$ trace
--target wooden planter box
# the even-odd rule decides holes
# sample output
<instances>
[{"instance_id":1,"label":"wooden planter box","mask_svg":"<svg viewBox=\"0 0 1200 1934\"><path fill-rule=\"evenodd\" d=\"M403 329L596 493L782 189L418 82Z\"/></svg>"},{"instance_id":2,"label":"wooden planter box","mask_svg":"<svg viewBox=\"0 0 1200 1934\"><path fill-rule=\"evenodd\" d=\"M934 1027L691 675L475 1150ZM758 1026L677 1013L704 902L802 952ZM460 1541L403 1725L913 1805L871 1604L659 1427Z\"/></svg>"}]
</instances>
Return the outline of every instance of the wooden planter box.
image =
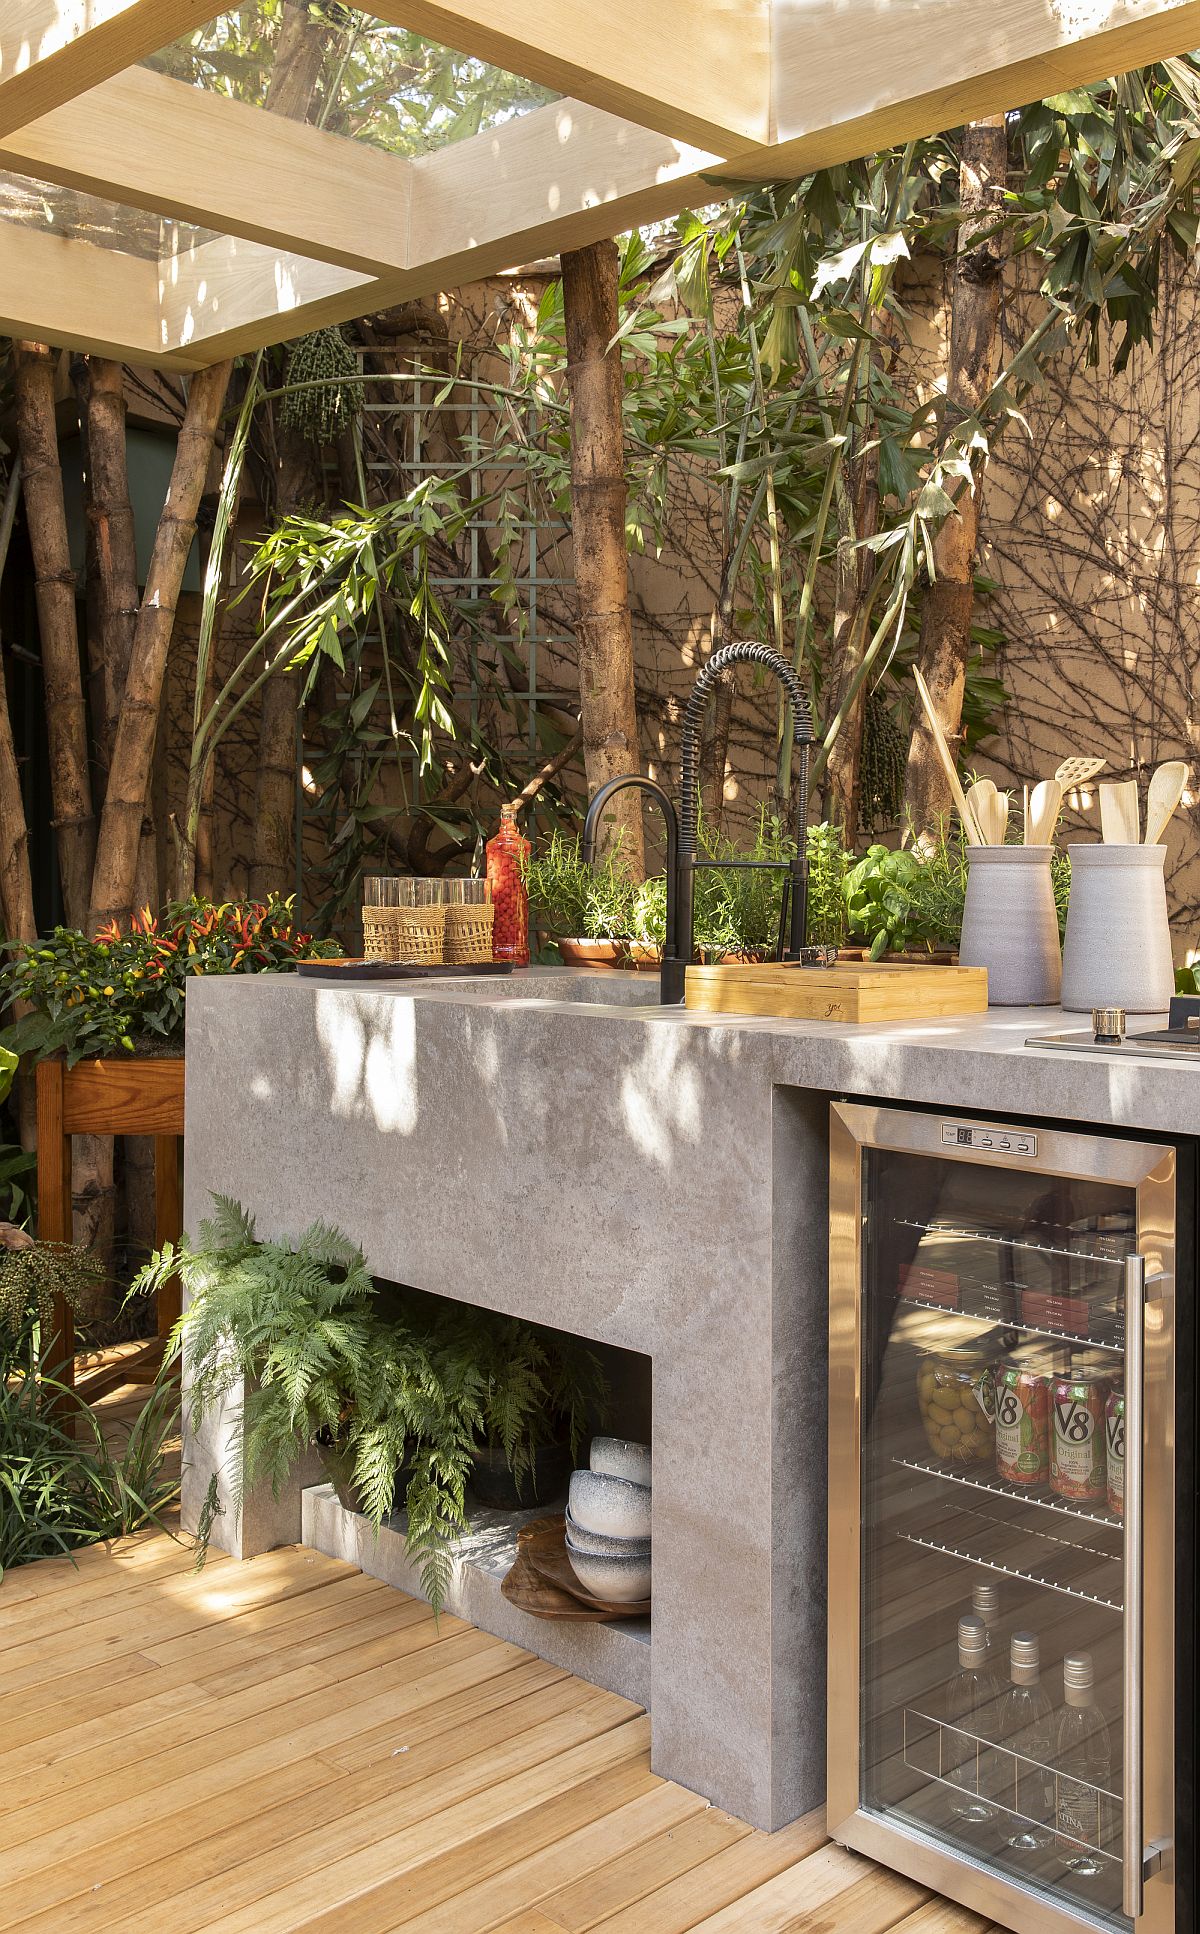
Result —
<instances>
[{"instance_id":1,"label":"wooden planter box","mask_svg":"<svg viewBox=\"0 0 1200 1934\"><path fill-rule=\"evenodd\" d=\"M155 1246L177 1240L182 1230L180 1158L184 1124L184 1057L132 1057L84 1060L68 1070L64 1060L45 1060L37 1067L38 1203L39 1236L44 1240L72 1241L71 1138L76 1134L107 1136L152 1136L155 1141ZM70 1310L61 1303L56 1306L55 1323L63 1381L71 1381L75 1330ZM173 1280L158 1290L157 1327L160 1340L167 1335L180 1314L179 1284ZM128 1362L102 1371L87 1380L87 1395L97 1395L111 1381L124 1381L132 1376Z\"/></svg>"}]
</instances>

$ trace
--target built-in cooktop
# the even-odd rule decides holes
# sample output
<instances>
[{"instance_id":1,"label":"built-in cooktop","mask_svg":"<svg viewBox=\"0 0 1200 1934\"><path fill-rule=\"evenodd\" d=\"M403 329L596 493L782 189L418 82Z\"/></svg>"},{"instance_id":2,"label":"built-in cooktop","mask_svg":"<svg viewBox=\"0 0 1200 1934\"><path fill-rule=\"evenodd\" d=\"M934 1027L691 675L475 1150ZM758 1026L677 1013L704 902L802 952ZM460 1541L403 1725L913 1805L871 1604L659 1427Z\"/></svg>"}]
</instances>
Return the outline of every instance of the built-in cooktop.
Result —
<instances>
[{"instance_id":1,"label":"built-in cooktop","mask_svg":"<svg viewBox=\"0 0 1200 1934\"><path fill-rule=\"evenodd\" d=\"M1126 1029L1124 1014L1118 1010L1096 1010L1093 1016L1093 1026L1054 1034L1027 1037L1026 1046L1052 1050L1102 1054L1119 1058L1150 1056L1200 1062L1200 996L1180 996L1172 999L1166 1028Z\"/></svg>"}]
</instances>

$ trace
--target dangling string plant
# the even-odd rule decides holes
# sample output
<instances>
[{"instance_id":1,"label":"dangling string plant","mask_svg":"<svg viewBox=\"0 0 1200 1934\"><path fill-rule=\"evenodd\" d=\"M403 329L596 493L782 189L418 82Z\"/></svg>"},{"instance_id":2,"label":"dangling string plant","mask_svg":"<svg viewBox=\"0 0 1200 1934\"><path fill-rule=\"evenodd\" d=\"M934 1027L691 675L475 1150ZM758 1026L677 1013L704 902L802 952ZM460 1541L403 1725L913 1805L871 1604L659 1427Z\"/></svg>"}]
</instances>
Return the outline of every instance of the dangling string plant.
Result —
<instances>
[{"instance_id":1,"label":"dangling string plant","mask_svg":"<svg viewBox=\"0 0 1200 1934\"><path fill-rule=\"evenodd\" d=\"M358 361L339 327L328 327L302 337L293 344L286 360L284 393L280 408L280 422L318 444L332 442L350 427L362 409L362 385L353 380L360 375Z\"/></svg>"}]
</instances>

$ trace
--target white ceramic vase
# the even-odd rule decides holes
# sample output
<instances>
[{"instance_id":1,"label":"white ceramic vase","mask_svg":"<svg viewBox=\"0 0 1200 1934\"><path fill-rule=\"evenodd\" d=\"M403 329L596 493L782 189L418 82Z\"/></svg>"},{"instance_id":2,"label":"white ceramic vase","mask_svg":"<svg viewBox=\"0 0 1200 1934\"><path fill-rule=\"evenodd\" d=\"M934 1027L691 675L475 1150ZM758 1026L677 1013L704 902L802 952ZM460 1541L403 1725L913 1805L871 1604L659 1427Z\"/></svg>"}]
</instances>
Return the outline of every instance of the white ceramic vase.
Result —
<instances>
[{"instance_id":1,"label":"white ceramic vase","mask_svg":"<svg viewBox=\"0 0 1200 1934\"><path fill-rule=\"evenodd\" d=\"M1165 887L1165 845L1071 844L1072 882L1064 946L1062 1007L1084 1013L1096 1007L1119 1007L1132 1014L1165 1012L1174 991L1173 961Z\"/></svg>"},{"instance_id":2,"label":"white ceramic vase","mask_svg":"<svg viewBox=\"0 0 1200 1934\"><path fill-rule=\"evenodd\" d=\"M991 845L967 848L968 875L959 956L960 965L987 968L989 1006L1054 1005L1059 999L1062 963L1051 872L1052 846Z\"/></svg>"}]
</instances>

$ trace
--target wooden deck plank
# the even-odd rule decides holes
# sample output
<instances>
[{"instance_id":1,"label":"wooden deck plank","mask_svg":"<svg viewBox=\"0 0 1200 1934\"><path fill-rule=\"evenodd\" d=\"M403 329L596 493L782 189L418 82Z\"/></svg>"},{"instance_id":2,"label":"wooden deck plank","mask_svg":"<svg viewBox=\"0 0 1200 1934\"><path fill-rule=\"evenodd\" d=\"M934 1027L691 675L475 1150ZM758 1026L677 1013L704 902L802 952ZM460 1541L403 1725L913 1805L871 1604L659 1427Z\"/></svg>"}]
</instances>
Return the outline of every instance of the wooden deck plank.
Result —
<instances>
[{"instance_id":1,"label":"wooden deck plank","mask_svg":"<svg viewBox=\"0 0 1200 1934\"><path fill-rule=\"evenodd\" d=\"M815 1850L825 1838L823 1816L809 1815L773 1835L755 1832L680 1876L594 1925L605 1934L687 1934L701 1915L740 1898Z\"/></svg>"},{"instance_id":2,"label":"wooden deck plank","mask_svg":"<svg viewBox=\"0 0 1200 1934\"><path fill-rule=\"evenodd\" d=\"M95 1781L106 1796L113 1792L115 1773L135 1766L140 1783L149 1755L167 1770L165 1757L173 1746L190 1750L198 1729L219 1748L226 1732L237 1724L248 1738L258 1728L257 1721L276 1708L287 1707L290 1724L305 1710L305 1698L336 1688L353 1700L360 1695L344 1682L407 1657L439 1640L432 1618L416 1623L384 1619L381 1630L369 1631L348 1618L341 1628L342 1643L331 1656L307 1665L286 1659L292 1669L248 1682L241 1668L188 1684L149 1703L160 1709L139 1721L126 1715L124 1731L116 1735L110 1718L101 1738L57 1755L44 1768L27 1767L0 1787L0 1812L15 1820L21 1812L68 1789L78 1805L88 1805L88 1782ZM209 1708L198 1728L194 1705L206 1701ZM176 1710L166 1702L174 1697Z\"/></svg>"},{"instance_id":3,"label":"wooden deck plank","mask_svg":"<svg viewBox=\"0 0 1200 1934\"><path fill-rule=\"evenodd\" d=\"M0 1926L9 1925L154 1857L154 1844L147 1835L129 1832L131 1805L124 1801L100 1818L66 1823L38 1836L33 1859L24 1859L25 1847L0 1860ZM235 1818L250 1822L275 1810L281 1776L300 1763L320 1769L312 1785L325 1786L344 1776L319 1751L323 1736L319 1727L313 1740L288 1738L163 1785L148 1777L144 1792L153 1796L154 1816L169 1833L163 1851L172 1852L208 1835L207 1818L231 1792L254 1797ZM461 1648L454 1660L433 1670L427 1665L390 1704L394 1719L439 1709L444 1718L448 1700L508 1671L527 1655L491 1640L463 1656L460 1641L450 1641ZM318 1815L310 1820L291 1802L289 1818L300 1831L319 1832L331 1815L324 1798ZM350 1733L364 1714L377 1719L378 1705L358 1708L358 1720L329 1724L328 1731ZM391 1780L377 1771L370 1795L390 1790ZM17 1883L29 1875L28 1897L19 1901ZM183 1903L176 1903L172 1911L173 1925L178 1925ZM21 1872L14 1871L14 1858L22 1858ZM229 1862L221 1858L218 1871Z\"/></svg>"},{"instance_id":4,"label":"wooden deck plank","mask_svg":"<svg viewBox=\"0 0 1200 1934\"><path fill-rule=\"evenodd\" d=\"M752 1833L752 1828L717 1809L709 1808L668 1829L632 1854L622 1847L606 1865L544 1897L537 1905L566 1934L581 1934L687 1872Z\"/></svg>"},{"instance_id":5,"label":"wooden deck plank","mask_svg":"<svg viewBox=\"0 0 1200 1934\"><path fill-rule=\"evenodd\" d=\"M629 1851L706 1809L704 1799L651 1774L645 1764L630 1761L510 1818L369 1891L300 1923L296 1934L388 1934L397 1926L412 1934L478 1934L494 1925L497 1915L518 1912L562 1884L564 1874L586 1875L623 1849Z\"/></svg>"},{"instance_id":6,"label":"wooden deck plank","mask_svg":"<svg viewBox=\"0 0 1200 1934\"><path fill-rule=\"evenodd\" d=\"M484 1755L467 1770L454 1791L444 1797L446 1782L435 1778L430 1790L414 1789L399 1805L391 1796L339 1822L327 1845L290 1842L285 1852L292 1871L265 1896L261 1873L241 1871L225 1880L224 1892L253 1893L249 1902L199 1922L176 1923L180 1934L287 1934L318 1910L371 1888L388 1874L396 1874L454 1846L459 1839L537 1803L620 1762L639 1759L649 1751L648 1722L638 1719L608 1728L596 1737L555 1752L549 1739L528 1736L524 1754L514 1750L519 1740L495 1755ZM558 1744L569 1738L569 1728L559 1725Z\"/></svg>"},{"instance_id":7,"label":"wooden deck plank","mask_svg":"<svg viewBox=\"0 0 1200 1934\"><path fill-rule=\"evenodd\" d=\"M290 1553L272 1553L214 1578L200 1577L198 1592L184 1604L161 1603L153 1593L122 1611L110 1612L75 1631L58 1631L43 1640L26 1636L0 1654L0 1696L57 1679L59 1673L92 1665L103 1667L113 1658L179 1637L232 1617L277 1593L282 1596L304 1595L318 1588L326 1576L344 1575L351 1569L337 1561L319 1560L320 1566L336 1565L336 1572L299 1566Z\"/></svg>"},{"instance_id":8,"label":"wooden deck plank","mask_svg":"<svg viewBox=\"0 0 1200 1934\"><path fill-rule=\"evenodd\" d=\"M156 1652L133 1654L111 1662L103 1683L93 1668L60 1680L58 1696L49 1700L43 1685L5 1696L3 1742L13 1755L0 1754L0 1777L22 1764L22 1752L65 1729L112 1713L121 1707L134 1708L140 1699L154 1697L174 1686L193 1683L210 1671L240 1669L267 1678L299 1661L322 1657L342 1644L345 1624L354 1618L365 1594L352 1589L363 1583L378 1583L357 1574L322 1586L318 1592L262 1608L195 1636L195 1653L178 1646L160 1663Z\"/></svg>"},{"instance_id":9,"label":"wooden deck plank","mask_svg":"<svg viewBox=\"0 0 1200 1934\"><path fill-rule=\"evenodd\" d=\"M0 1928L19 1934L442 1934L852 1934L999 1934L981 1919L825 1840L823 1819L815 1814L774 1836L759 1833L650 1771L648 1722L636 1707L454 1617L435 1621L428 1607L337 1561L292 1548L240 1565L216 1553L198 1576L189 1547L152 1534L24 1569L0 1584L0 1810Z\"/></svg>"},{"instance_id":10,"label":"wooden deck plank","mask_svg":"<svg viewBox=\"0 0 1200 1934\"><path fill-rule=\"evenodd\" d=\"M44 1857L101 1844L111 1829L124 1827L127 1808L149 1785L165 1804L256 1776L265 1777L284 1760L320 1753L325 1744L352 1737L359 1727L374 1723L380 1711L404 1712L411 1702L411 1688L404 1683L389 1691L384 1670L379 1666L344 1683L324 1685L279 1708L248 1714L243 1698L235 1702L229 1724L216 1730L199 1730L183 1744L142 1758L134 1765L69 1790L65 1795L12 1813L6 1823L10 1832L24 1840L5 1857L4 1869L12 1879L39 1866ZM481 1653L489 1662L496 1654L496 1641L470 1631L446 1639L435 1651L468 1663ZM499 1669L505 1669L518 1649L510 1648ZM0 1926L6 1908L0 1899Z\"/></svg>"},{"instance_id":11,"label":"wooden deck plank","mask_svg":"<svg viewBox=\"0 0 1200 1934\"><path fill-rule=\"evenodd\" d=\"M118 1869L103 1887L102 1914L92 1888L19 1925L69 1934L131 1922L158 1905L174 1931L188 1924L188 1913L176 1898L217 1880L242 1860L260 1865L290 1839L313 1836L328 1838L329 1820L401 1788L409 1771L408 1763L355 1780L340 1778L331 1765L328 1779L306 1795L291 1795L277 1805L272 1794L217 1833L209 1834L206 1827L144 1860L124 1852ZM436 1744L426 1770L435 1770L439 1757L449 1764L465 1754L464 1741L488 1736L487 1714L496 1715L489 1730L497 1737L534 1726L558 1704L591 1690L541 1661L533 1660L496 1680L487 1681L434 1706L409 1722L412 1736ZM500 1711L515 1703L516 1713ZM86 1880L85 1867L76 1876Z\"/></svg>"}]
</instances>

